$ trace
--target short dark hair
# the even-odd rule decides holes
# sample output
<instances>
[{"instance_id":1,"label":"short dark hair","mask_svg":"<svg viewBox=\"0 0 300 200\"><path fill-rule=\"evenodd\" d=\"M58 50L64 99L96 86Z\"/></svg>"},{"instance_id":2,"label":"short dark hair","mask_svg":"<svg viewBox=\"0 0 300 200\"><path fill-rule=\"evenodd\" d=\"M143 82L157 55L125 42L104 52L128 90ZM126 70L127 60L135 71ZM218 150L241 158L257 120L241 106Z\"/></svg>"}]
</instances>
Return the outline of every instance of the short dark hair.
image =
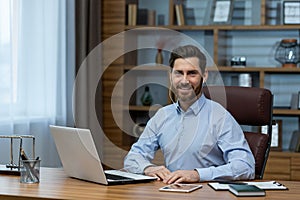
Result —
<instances>
[{"instance_id":1,"label":"short dark hair","mask_svg":"<svg viewBox=\"0 0 300 200\"><path fill-rule=\"evenodd\" d=\"M175 60L179 58L184 58L197 57L199 60L199 66L202 73L204 73L206 68L206 58L204 54L205 53L202 53L198 47L191 45L184 45L186 46L181 46L176 48L173 50L172 51L170 56L169 63L170 66L173 70Z\"/></svg>"}]
</instances>

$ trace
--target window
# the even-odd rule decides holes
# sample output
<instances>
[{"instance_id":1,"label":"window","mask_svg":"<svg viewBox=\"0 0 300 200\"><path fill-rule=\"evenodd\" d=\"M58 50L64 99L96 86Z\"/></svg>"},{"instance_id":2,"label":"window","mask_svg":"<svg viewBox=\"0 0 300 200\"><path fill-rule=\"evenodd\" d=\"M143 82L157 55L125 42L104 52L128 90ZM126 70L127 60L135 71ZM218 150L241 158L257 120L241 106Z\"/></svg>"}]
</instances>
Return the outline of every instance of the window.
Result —
<instances>
[{"instance_id":1,"label":"window","mask_svg":"<svg viewBox=\"0 0 300 200\"><path fill-rule=\"evenodd\" d=\"M1 1L0 2L0 16L1 14L0 21L0 74L2 75L0 81L0 102L3 106L3 104L7 104L10 102L10 98L13 97L14 102L16 97L15 89L11 91L11 85L15 85L16 77L16 73L15 71L16 69L12 67L11 62L11 30L10 32L11 26L11 1L9 0L3 0ZM2 112L4 111L1 108Z\"/></svg>"},{"instance_id":2,"label":"window","mask_svg":"<svg viewBox=\"0 0 300 200\"><path fill-rule=\"evenodd\" d=\"M27 117L36 118L53 117L63 110L64 105L58 102L58 95L65 97L62 93L65 89L66 69L65 29L66 15L59 12L65 12L64 6L67 2L56 0L52 1L40 0L1 0L0 5L0 74L2 75L0 81L0 120L6 120L13 117L13 119Z\"/></svg>"},{"instance_id":3,"label":"window","mask_svg":"<svg viewBox=\"0 0 300 200\"><path fill-rule=\"evenodd\" d=\"M66 40L67 0L0 0L0 110L0 135L32 135L36 137L36 152L43 160L42 166L57 166L60 162L58 156L55 151L51 151L55 148L50 136L49 129L49 124L56 124L65 125L67 113L66 102L67 89L66 78L66 48L67 44ZM8 163L9 157L8 152L2 144L0 150L1 164Z\"/></svg>"}]
</instances>

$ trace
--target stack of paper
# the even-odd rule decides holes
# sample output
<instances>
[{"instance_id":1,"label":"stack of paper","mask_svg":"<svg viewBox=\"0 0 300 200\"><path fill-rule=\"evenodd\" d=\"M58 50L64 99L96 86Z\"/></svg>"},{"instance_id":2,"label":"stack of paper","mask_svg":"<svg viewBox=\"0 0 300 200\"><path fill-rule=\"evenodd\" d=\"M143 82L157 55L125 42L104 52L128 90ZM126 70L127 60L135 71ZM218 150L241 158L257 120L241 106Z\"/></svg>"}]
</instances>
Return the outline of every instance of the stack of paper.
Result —
<instances>
[{"instance_id":1,"label":"stack of paper","mask_svg":"<svg viewBox=\"0 0 300 200\"><path fill-rule=\"evenodd\" d=\"M254 185L261 189L268 190L284 190L288 189L288 188L281 184L275 181L264 181L260 182L253 181L249 182L234 182L228 183L224 182L211 182L207 184L212 187L215 190L229 190L229 185L232 184L237 184L250 185Z\"/></svg>"}]
</instances>

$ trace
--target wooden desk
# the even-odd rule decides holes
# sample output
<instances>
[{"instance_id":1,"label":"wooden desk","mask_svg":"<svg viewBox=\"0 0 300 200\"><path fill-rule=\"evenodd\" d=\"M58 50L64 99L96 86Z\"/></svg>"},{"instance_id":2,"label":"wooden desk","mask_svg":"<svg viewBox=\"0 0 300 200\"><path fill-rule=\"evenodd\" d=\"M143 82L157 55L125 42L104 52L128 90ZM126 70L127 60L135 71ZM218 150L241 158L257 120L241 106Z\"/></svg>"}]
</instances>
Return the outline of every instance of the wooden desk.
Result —
<instances>
[{"instance_id":1,"label":"wooden desk","mask_svg":"<svg viewBox=\"0 0 300 200\"><path fill-rule=\"evenodd\" d=\"M166 200L187 199L191 200L196 199L220 199L224 200L229 199L239 199L227 191L215 191L205 183L202 183L204 187L191 193L182 193L160 192L157 190L164 185L162 182L156 181L150 183L140 184L134 184L114 186L105 186L93 183L83 181L67 177L64 173L62 169L52 168L41 168L41 180L39 184L23 184L19 183L19 176L5 175L0 175L0 199L19 199L17 200L27 199L104 199L116 200L123 199L141 199L145 200L150 199L162 199ZM278 191L266 191L266 197L242 197L243 200L272 199L290 199L288 200L299 199L300 195L300 182L282 181L290 190Z\"/></svg>"}]
</instances>

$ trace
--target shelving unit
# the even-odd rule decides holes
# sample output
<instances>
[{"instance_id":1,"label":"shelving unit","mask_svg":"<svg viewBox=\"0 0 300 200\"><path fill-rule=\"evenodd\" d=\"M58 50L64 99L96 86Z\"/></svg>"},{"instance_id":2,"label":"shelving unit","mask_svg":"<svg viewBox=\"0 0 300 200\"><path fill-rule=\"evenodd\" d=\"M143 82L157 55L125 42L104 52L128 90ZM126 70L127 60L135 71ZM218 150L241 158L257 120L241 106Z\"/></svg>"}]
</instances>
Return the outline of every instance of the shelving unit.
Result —
<instances>
[{"instance_id":1,"label":"shelving unit","mask_svg":"<svg viewBox=\"0 0 300 200\"><path fill-rule=\"evenodd\" d=\"M273 76L296 76L300 79L300 68L285 68L263 67L247 67L243 68L225 67L220 67L216 68L210 69L210 73L215 71L220 72L224 77L232 75L236 76L239 74L247 73L251 74L253 80L257 80L253 84L254 87L262 87L270 89L272 92L272 88L266 80ZM290 99L287 104L279 106L275 106L273 110L273 118L279 120L283 120L282 129L282 150L288 150L292 132L296 129L296 130L300 130L300 110L294 109L289 109L290 103ZM281 102L278 100L275 99L285 98L278 96L281 94L276 93L275 94L273 90L274 98L274 102ZM284 88L286 89L282 92L286 92L290 95L287 97L291 97L291 93L289 93L290 88ZM285 82L281 81L281 84L288 83L290 79L286 79ZM296 124L291 124L290 120ZM290 119L286 121L285 118Z\"/></svg>"},{"instance_id":2,"label":"shelving unit","mask_svg":"<svg viewBox=\"0 0 300 200\"><path fill-rule=\"evenodd\" d=\"M232 74L251 73L253 79L252 82L254 87L264 87L268 88L273 92L276 99L275 103L283 103L287 106L289 94L287 89L282 88L284 81L289 84L288 89L300 88L300 82L296 81L300 78L300 68L282 68L274 58L275 47L282 38L295 38L300 42L300 30L299 25L283 25L280 17L282 13L277 11L283 1L279 0L262 0L258 1L242 0L235 0L235 8L240 11L244 9L249 15L247 19L241 20L242 15L237 12L233 14L233 25L211 24L203 14L203 24L184 25L180 26L176 25L175 14L173 0L156 0L152 1L138 0L117 0L112 2L105 0L103 2L103 40L118 33L124 31L140 28L142 36L144 30L151 30L152 26L142 25L131 26L127 25L127 18L126 8L129 3L138 3L138 8L148 8L156 11L156 23L155 27L160 27L180 32L188 35L199 42L208 52L217 66L217 68L209 68L210 73L220 72L224 76L231 76ZM119 59L111 65L103 77L103 85L108 87L105 89L103 97L104 101L104 116L103 114L104 131L113 142L124 149L128 149L134 140L122 131L114 121L111 113L110 104L111 91L119 78L139 65L138 61L142 56L137 52L132 52ZM299 129L300 123L300 110L282 109L275 108L273 114L275 119L283 119L283 149L288 149L288 145L291 135L291 129ZM150 107L138 105L136 96L130 97L126 96L128 84L131 87L136 87L135 77L123 83L123 93L120 93L120 98L134 98L130 101L130 105L123 107L122 112L130 112L130 116L141 116L148 115L149 110L156 110ZM231 67L229 61L232 56L241 54L247 57L247 66L244 68L235 68ZM281 152L276 152L270 156L270 164L275 158L299 156L299 153L288 152L283 151ZM140 74L153 73L153 66L150 64L140 68L136 74ZM163 77L167 80L167 69L162 66L154 66L157 74L165 74ZM138 45L139 32L136 32L137 44L127 43L124 37L124 46L129 45ZM158 16L164 16L164 25L158 25ZM202 1L202 5L208 5L212 6L211 0ZM128 125L128 116L123 116L123 124ZM266 172L268 174L274 174L269 165ZM292 84L289 77L295 77L296 82ZM258 13L250 12L251 8L257 8ZM281 98L280 89L283 90L284 95ZM161 105L171 103L167 100ZM146 54L154 53L146 50ZM132 127L128 127L129 132Z\"/></svg>"}]
</instances>

